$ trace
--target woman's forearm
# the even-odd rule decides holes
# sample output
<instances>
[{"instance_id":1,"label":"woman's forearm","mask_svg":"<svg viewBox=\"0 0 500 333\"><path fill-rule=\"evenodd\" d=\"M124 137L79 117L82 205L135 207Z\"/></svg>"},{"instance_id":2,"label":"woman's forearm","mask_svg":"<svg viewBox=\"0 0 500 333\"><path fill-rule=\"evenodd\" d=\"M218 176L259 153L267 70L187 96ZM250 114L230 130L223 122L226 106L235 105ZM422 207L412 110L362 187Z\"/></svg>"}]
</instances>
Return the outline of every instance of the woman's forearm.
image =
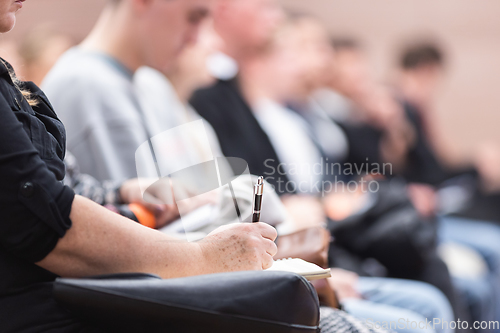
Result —
<instances>
[{"instance_id":1,"label":"woman's forearm","mask_svg":"<svg viewBox=\"0 0 500 333\"><path fill-rule=\"evenodd\" d=\"M273 242L277 235L275 229L264 223L249 223L224 226L216 230L199 242L190 242L176 239L127 219L81 196L75 196L70 216L73 224L64 237L59 240L54 250L37 264L53 273L66 277L80 277L94 275L128 272L140 272L157 274L164 278L170 278L229 271L266 269L272 265L272 258L278 250Z\"/></svg>"},{"instance_id":2,"label":"woman's forearm","mask_svg":"<svg viewBox=\"0 0 500 333\"><path fill-rule=\"evenodd\" d=\"M144 272L157 274L163 277L176 277L199 274L203 274L203 254L198 243L192 243L172 238L160 232L140 225L108 210L80 196L76 196L73 203L70 217L73 224L64 237L60 239L55 249L45 258L36 264L61 276L76 277L101 274L125 272ZM199 263L199 267L195 265L186 265L186 262Z\"/></svg>"}]
</instances>

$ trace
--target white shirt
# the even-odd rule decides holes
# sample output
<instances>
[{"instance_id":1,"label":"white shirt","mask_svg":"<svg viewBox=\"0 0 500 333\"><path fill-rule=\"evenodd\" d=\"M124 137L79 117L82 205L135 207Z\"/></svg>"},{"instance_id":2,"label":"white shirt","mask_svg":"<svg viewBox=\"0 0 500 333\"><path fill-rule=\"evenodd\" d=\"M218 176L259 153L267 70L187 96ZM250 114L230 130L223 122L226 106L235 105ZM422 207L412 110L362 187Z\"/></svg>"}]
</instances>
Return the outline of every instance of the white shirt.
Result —
<instances>
[{"instance_id":1,"label":"white shirt","mask_svg":"<svg viewBox=\"0 0 500 333\"><path fill-rule=\"evenodd\" d=\"M322 159L321 154L308 133L308 127L305 121L298 115L291 110L275 102L268 99L264 99L255 104L253 110L256 118L262 128L268 136L280 161L281 162L288 177L294 184L298 192L303 193L314 193L314 184L322 180L321 167Z\"/></svg>"},{"instance_id":2,"label":"white shirt","mask_svg":"<svg viewBox=\"0 0 500 333\"><path fill-rule=\"evenodd\" d=\"M179 98L173 86L163 74L151 68L143 67L138 70L134 77L134 81L141 104L146 113L151 112L155 120L151 121L153 135L158 137L152 141L165 143L159 150L162 154L156 157L162 160L162 171L169 174L197 164L209 161L216 157L223 157L217 137L211 125L198 115L190 106L183 103Z\"/></svg>"}]
</instances>

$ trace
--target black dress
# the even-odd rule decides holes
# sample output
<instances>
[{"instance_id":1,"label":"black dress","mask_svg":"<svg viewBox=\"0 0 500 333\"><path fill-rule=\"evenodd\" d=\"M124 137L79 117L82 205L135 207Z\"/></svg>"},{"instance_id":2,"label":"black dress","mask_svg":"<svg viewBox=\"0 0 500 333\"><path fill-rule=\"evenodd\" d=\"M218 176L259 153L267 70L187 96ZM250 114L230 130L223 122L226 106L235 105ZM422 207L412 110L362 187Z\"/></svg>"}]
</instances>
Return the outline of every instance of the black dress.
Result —
<instances>
[{"instance_id":1,"label":"black dress","mask_svg":"<svg viewBox=\"0 0 500 333\"><path fill-rule=\"evenodd\" d=\"M65 151L65 131L44 94L33 83L22 83L22 88L31 91L38 102L37 106L32 108L12 81L9 73L10 65L3 61L0 64L0 256L0 332L42 332L46 331L69 332L87 331L84 325L75 320L71 315L57 305L52 296L52 282L58 276L34 264L49 254L71 226L69 215L75 192L61 183L65 173L63 160Z\"/></svg>"}]
</instances>

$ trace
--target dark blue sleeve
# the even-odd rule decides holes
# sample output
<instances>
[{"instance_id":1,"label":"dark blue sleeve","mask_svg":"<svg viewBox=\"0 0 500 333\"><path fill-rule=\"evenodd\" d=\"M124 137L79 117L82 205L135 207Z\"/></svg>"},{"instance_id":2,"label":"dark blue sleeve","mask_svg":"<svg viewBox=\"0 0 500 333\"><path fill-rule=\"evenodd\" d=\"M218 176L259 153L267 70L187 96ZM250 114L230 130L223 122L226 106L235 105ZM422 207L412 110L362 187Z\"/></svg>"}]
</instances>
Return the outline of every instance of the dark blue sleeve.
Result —
<instances>
[{"instance_id":1,"label":"dark blue sleeve","mask_svg":"<svg viewBox=\"0 0 500 333\"><path fill-rule=\"evenodd\" d=\"M15 113L24 111L13 111L4 96L0 94L0 246L19 257L32 262L40 261L49 254L71 226L71 221L69 217L74 196L74 192L60 182L42 159L31 139L37 140L28 129L31 125L29 121L25 124L19 121Z\"/></svg>"}]
</instances>

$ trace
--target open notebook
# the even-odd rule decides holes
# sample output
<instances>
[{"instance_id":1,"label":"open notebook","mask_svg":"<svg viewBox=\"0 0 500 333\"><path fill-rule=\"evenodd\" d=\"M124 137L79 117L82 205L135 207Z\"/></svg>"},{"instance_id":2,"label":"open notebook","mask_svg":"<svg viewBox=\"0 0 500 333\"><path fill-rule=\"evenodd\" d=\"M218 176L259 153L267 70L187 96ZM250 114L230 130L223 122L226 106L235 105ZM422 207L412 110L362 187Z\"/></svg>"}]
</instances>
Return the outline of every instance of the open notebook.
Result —
<instances>
[{"instance_id":1,"label":"open notebook","mask_svg":"<svg viewBox=\"0 0 500 333\"><path fill-rule=\"evenodd\" d=\"M331 276L330 268L324 269L317 265L297 258L291 258L287 259L282 259L274 261L273 265L266 270L283 271L293 272L305 277L309 281L327 278Z\"/></svg>"}]
</instances>

